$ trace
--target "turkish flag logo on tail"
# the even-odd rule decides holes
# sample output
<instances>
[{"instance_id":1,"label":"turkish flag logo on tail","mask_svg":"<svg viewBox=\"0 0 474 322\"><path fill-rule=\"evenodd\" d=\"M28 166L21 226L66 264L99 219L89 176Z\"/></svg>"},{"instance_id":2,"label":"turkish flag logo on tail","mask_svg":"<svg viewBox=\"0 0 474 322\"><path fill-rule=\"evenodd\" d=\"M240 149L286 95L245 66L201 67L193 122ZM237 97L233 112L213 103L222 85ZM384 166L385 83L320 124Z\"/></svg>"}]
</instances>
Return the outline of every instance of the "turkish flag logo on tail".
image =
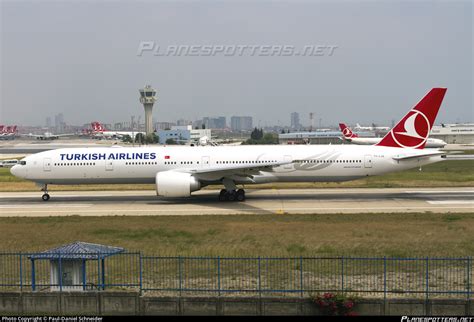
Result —
<instances>
[{"instance_id":1,"label":"turkish flag logo on tail","mask_svg":"<svg viewBox=\"0 0 474 322\"><path fill-rule=\"evenodd\" d=\"M429 136L447 89L445 88L433 88L413 109L408 112L405 116L377 145L380 146L423 149Z\"/></svg>"},{"instance_id":2,"label":"turkish flag logo on tail","mask_svg":"<svg viewBox=\"0 0 474 322\"><path fill-rule=\"evenodd\" d=\"M339 123L339 126L342 133L344 137L344 138L348 139L353 138L357 138L358 136L358 135L353 133L351 129L348 127L347 127L345 123Z\"/></svg>"}]
</instances>

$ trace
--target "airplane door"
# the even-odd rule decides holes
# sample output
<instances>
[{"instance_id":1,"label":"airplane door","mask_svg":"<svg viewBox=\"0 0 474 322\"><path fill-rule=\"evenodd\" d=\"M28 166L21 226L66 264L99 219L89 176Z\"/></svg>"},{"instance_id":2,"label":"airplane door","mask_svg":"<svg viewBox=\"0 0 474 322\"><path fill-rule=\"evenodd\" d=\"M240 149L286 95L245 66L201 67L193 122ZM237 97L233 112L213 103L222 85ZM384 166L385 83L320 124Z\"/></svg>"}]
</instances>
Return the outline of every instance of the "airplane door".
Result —
<instances>
[{"instance_id":1,"label":"airplane door","mask_svg":"<svg viewBox=\"0 0 474 322\"><path fill-rule=\"evenodd\" d=\"M201 161L201 167L203 168L205 168L209 167L210 163L210 157L208 156L202 156Z\"/></svg>"},{"instance_id":2,"label":"airplane door","mask_svg":"<svg viewBox=\"0 0 474 322\"><path fill-rule=\"evenodd\" d=\"M43 170L45 171L49 171L47 172L51 171L51 159L49 158L45 158L43 164Z\"/></svg>"},{"instance_id":3,"label":"airplane door","mask_svg":"<svg viewBox=\"0 0 474 322\"><path fill-rule=\"evenodd\" d=\"M113 160L106 160L105 167L106 171L112 171L113 169Z\"/></svg>"},{"instance_id":4,"label":"airplane door","mask_svg":"<svg viewBox=\"0 0 474 322\"><path fill-rule=\"evenodd\" d=\"M289 155L285 155L284 158L284 162L292 162L292 157ZM286 164L282 167L285 169L291 169L292 167L292 163L288 163L290 164Z\"/></svg>"},{"instance_id":5,"label":"airplane door","mask_svg":"<svg viewBox=\"0 0 474 322\"><path fill-rule=\"evenodd\" d=\"M372 155L365 155L364 160L364 164L365 168L372 168Z\"/></svg>"}]
</instances>

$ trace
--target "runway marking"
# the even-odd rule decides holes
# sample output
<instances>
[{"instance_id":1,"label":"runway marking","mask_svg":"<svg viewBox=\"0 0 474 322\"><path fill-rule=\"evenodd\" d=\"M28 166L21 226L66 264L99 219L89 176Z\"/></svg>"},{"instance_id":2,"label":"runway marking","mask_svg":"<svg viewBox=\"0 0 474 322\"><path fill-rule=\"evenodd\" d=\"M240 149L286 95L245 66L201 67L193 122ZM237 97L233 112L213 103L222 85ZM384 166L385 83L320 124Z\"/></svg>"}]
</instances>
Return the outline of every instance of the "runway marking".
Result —
<instances>
[{"instance_id":1,"label":"runway marking","mask_svg":"<svg viewBox=\"0 0 474 322\"><path fill-rule=\"evenodd\" d=\"M39 204L35 205L27 204L22 204L4 205L0 205L0 208L6 209L13 208L25 208L27 209L32 207L37 208L39 207L44 208L68 207L80 208L87 207L91 207L94 205L92 204L72 204L64 203L62 204L57 204L45 205Z\"/></svg>"},{"instance_id":2,"label":"runway marking","mask_svg":"<svg viewBox=\"0 0 474 322\"><path fill-rule=\"evenodd\" d=\"M439 200L437 201L427 201L428 203L436 205L451 204L473 204L474 206L474 201L472 200Z\"/></svg>"},{"instance_id":3,"label":"runway marking","mask_svg":"<svg viewBox=\"0 0 474 322\"><path fill-rule=\"evenodd\" d=\"M337 210L354 211L358 213L362 213L366 210L378 211L389 210L402 210L409 211L413 209L429 209L433 210L446 209L452 209L451 206L442 207L444 206L433 207L427 206L410 206L408 207L366 207L362 208L360 207L354 208L329 207L321 208L320 207L314 208L296 208L284 209L282 213L282 208L251 209L225 209L211 209L213 210L205 209L179 209L180 212L193 212L197 215L212 215L221 212L226 212L230 214L236 214L234 213L253 215L251 214L266 212L273 212L273 214L281 214L288 213L292 211L301 211L303 210L314 211L315 214L320 213L325 210ZM128 209L106 209L102 210L81 210L81 213L101 213L108 212L111 217L120 213L131 213L129 212L140 213L147 212L152 213L169 212L168 216L179 216L174 209L162 210L164 209ZM69 210L58 210L54 211L44 210L32 210L27 213L63 213L72 212ZM455 207L455 209L474 209L471 207ZM19 213L24 213L24 211L9 211L10 214ZM6 214L1 214L0 217L6 217ZM249 213L250 210L253 213Z\"/></svg>"},{"instance_id":4,"label":"runway marking","mask_svg":"<svg viewBox=\"0 0 474 322\"><path fill-rule=\"evenodd\" d=\"M463 194L470 193L474 193L474 190L431 190L433 191L428 190L424 191L423 190L421 191L405 191L405 193L416 193L427 194L446 193L465 193Z\"/></svg>"}]
</instances>

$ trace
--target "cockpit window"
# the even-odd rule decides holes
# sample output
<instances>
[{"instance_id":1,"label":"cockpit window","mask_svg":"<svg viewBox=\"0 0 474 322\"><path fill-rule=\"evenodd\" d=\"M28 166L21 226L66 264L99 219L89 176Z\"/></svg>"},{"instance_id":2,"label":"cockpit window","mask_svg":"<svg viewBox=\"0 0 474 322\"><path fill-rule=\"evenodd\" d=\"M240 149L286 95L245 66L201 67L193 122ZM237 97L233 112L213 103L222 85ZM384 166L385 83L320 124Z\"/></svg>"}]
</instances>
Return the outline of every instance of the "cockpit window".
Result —
<instances>
[{"instance_id":1,"label":"cockpit window","mask_svg":"<svg viewBox=\"0 0 474 322\"><path fill-rule=\"evenodd\" d=\"M23 161L23 160L19 162L21 165L26 165L26 161Z\"/></svg>"}]
</instances>

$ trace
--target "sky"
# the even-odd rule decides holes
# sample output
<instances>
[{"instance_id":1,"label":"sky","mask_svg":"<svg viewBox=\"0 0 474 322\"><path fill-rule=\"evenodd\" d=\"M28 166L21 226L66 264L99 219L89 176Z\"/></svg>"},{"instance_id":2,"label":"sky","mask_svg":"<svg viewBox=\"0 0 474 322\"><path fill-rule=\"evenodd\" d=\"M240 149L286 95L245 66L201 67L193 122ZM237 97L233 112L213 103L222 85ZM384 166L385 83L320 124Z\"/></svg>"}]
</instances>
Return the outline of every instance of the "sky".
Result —
<instances>
[{"instance_id":1,"label":"sky","mask_svg":"<svg viewBox=\"0 0 474 322\"><path fill-rule=\"evenodd\" d=\"M139 100L138 89L149 84L158 90L158 98L152 115L156 121L194 120L206 116L228 116L253 116L255 125L290 125L290 112L299 112L302 125L309 125L309 113L314 112L315 124L333 125L339 122L388 125L400 119L433 87L448 87L447 94L435 123L474 122L473 89L473 5L471 1L170 1L2 1L0 5L1 14L0 37L0 124L44 125L46 118L62 112L67 123L81 125L94 120L110 123L130 120L130 115L145 115ZM177 54L173 49L194 47L194 54ZM311 55L300 54L306 49L316 48ZM242 52L232 55L232 48L241 48ZM264 46L270 47L274 54L270 56ZM288 49L286 56L281 53L281 47ZM228 55L218 51L226 47Z\"/></svg>"}]
</instances>

